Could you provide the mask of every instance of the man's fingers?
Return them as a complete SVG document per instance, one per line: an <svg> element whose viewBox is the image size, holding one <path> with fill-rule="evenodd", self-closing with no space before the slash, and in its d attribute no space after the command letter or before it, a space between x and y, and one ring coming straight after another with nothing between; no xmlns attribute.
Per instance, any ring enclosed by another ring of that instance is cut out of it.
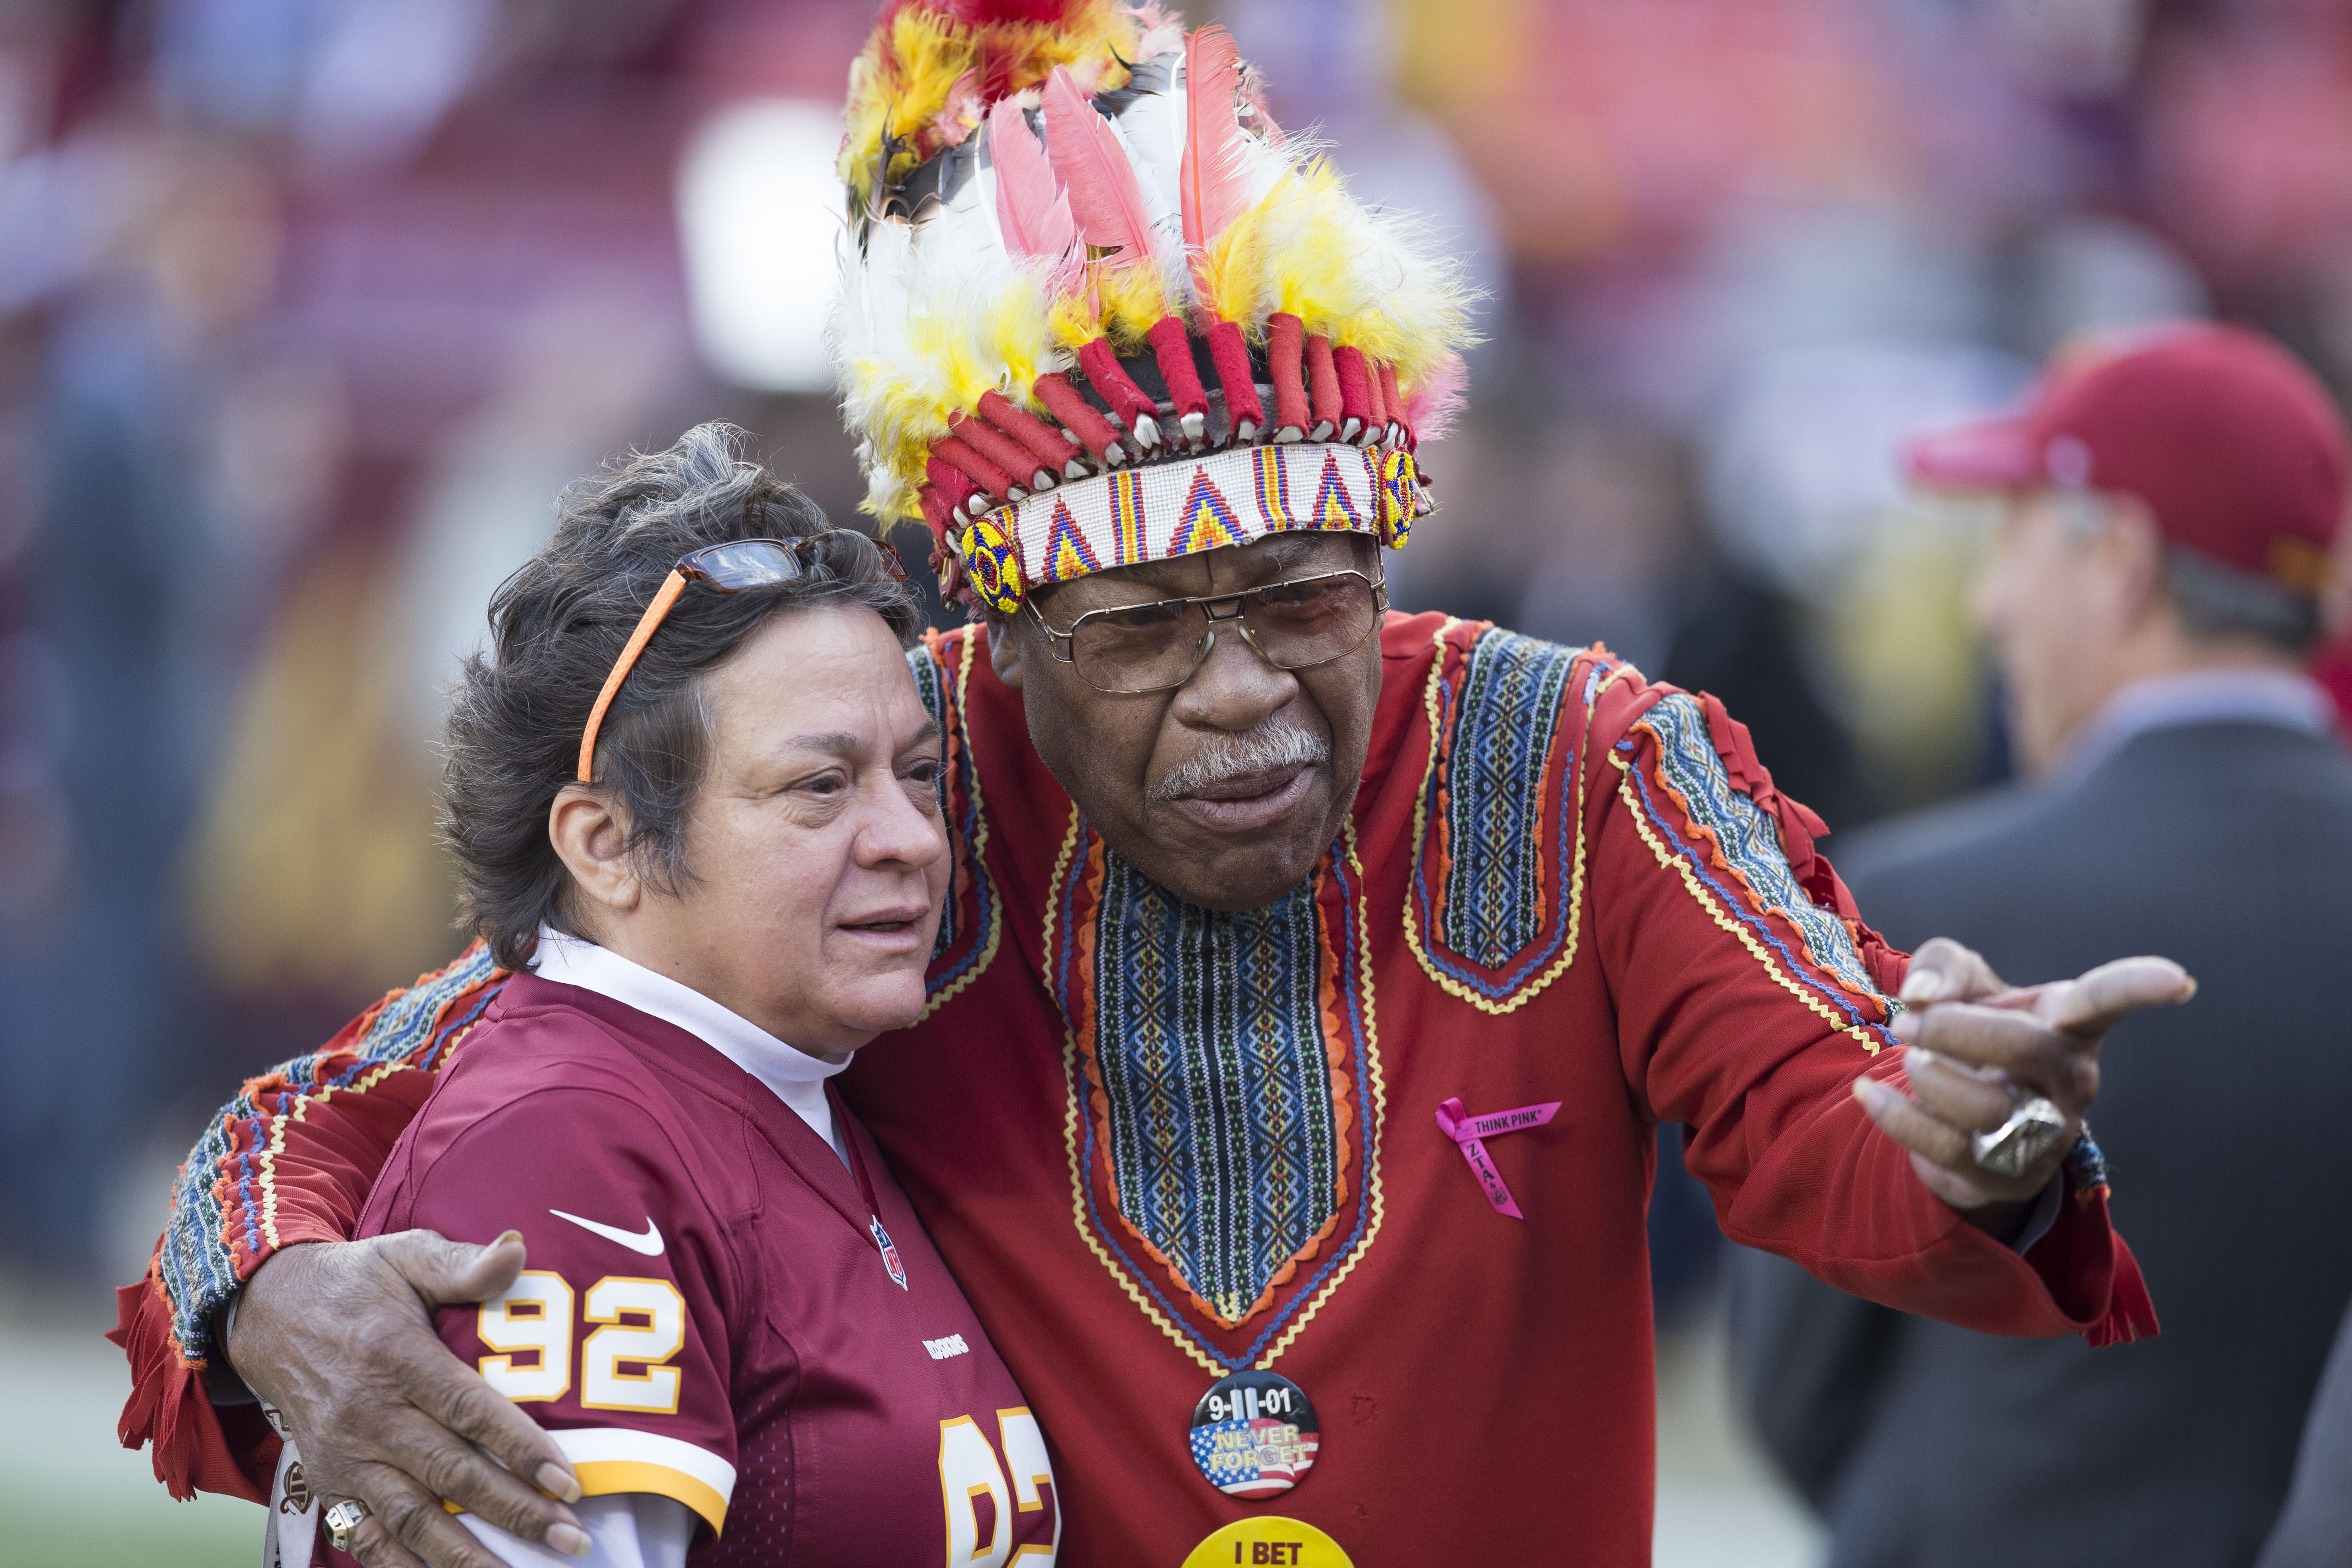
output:
<svg viewBox="0 0 2352 1568"><path fill-rule="evenodd" d="M1914 1098L1937 1118L1966 1131L1990 1131L2002 1125L2014 1107L2008 1087L1999 1080L1940 1058L1916 1045L1906 1051L1904 1063Z"/></svg>
<svg viewBox="0 0 2352 1568"><path fill-rule="evenodd" d="M425 1420L387 1435L383 1446L389 1459L449 1500L527 1541L542 1542L556 1525L579 1526L578 1517L547 1495L576 1501L582 1493L574 1473L551 1436L461 1363L445 1354L438 1364L404 1374L404 1383Z"/></svg>
<svg viewBox="0 0 2352 1568"><path fill-rule="evenodd" d="M1921 1006L1939 1002L1977 1000L2009 989L1979 953L1950 939L1938 937L1925 942L1912 956L1899 998L1908 1006Z"/></svg>
<svg viewBox="0 0 2352 1568"><path fill-rule="evenodd" d="M371 1515L352 1534L350 1552L366 1568L425 1568L423 1561L403 1545L382 1522Z"/></svg>
<svg viewBox="0 0 2352 1568"><path fill-rule="evenodd" d="M450 1241L433 1231L417 1229L376 1238L378 1255L410 1284L428 1306L472 1303L500 1294L512 1285L527 1258L520 1233L509 1230L486 1246Z"/></svg>
<svg viewBox="0 0 2352 1568"><path fill-rule="evenodd" d="M425 1489L389 1465L362 1466L357 1478L361 1500L368 1505L369 1516L353 1533L354 1552L368 1568L406 1568L420 1562L433 1568L506 1568L503 1564Z"/></svg>
<svg viewBox="0 0 2352 1568"><path fill-rule="evenodd" d="M2001 1007L1967 1004L1946 1004L1916 1015L1905 1015L1901 1035L1908 1045L1925 1047L1934 1054L1970 1067L1996 1069L2076 1111L2088 1104L2096 1094L2096 1060L2091 1047L2076 1037L2058 1032L2039 1016Z"/></svg>
<svg viewBox="0 0 2352 1568"><path fill-rule="evenodd" d="M2078 1037L2094 1037L2103 1035L2131 1014L2147 1006L2185 1003L2196 994L2197 984L2179 964L2161 957L2141 956L2116 960L2087 972L2070 985L2059 989L2052 1000L2050 1022L2055 1027Z"/></svg>
<svg viewBox="0 0 2352 1568"><path fill-rule="evenodd" d="M1874 1121L1895 1142L1941 1166L1956 1167L1970 1154L1970 1145L1967 1134L1927 1113L1901 1092L1876 1079L1865 1077L1854 1080L1853 1092Z"/></svg>

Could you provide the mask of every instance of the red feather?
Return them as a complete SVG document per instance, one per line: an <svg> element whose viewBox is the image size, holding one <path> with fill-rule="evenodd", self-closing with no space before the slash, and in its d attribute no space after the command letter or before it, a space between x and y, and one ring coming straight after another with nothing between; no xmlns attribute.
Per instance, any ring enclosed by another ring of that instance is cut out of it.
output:
<svg viewBox="0 0 2352 1568"><path fill-rule="evenodd" d="M1054 167L1066 184L1079 234L1092 247L1118 254L1105 258L1121 266L1149 262L1152 256L1150 219L1137 178L1125 151L1104 119L1093 108L1066 68L1056 67L1044 89L1045 139Z"/></svg>
<svg viewBox="0 0 2352 1568"><path fill-rule="evenodd" d="M1195 258L1249 207L1249 199L1237 109L1241 73L1239 53L1234 39L1223 27L1212 26L1191 34L1186 42L1187 126L1180 173L1181 201L1184 244Z"/></svg>
<svg viewBox="0 0 2352 1568"><path fill-rule="evenodd" d="M1044 259L1058 263L1067 258L1077 242L1076 226L1045 148L1029 127L1023 111L1013 100L1003 100L992 110L987 125L988 148L996 180L997 214L1007 248L1017 258Z"/></svg>

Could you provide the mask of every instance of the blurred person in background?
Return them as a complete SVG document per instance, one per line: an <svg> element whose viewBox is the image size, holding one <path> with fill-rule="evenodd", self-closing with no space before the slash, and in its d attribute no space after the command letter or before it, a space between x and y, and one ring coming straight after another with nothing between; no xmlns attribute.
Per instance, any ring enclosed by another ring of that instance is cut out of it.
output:
<svg viewBox="0 0 2352 1568"><path fill-rule="evenodd" d="M1843 855L1863 915L1898 943L1950 931L2008 975L2063 974L2078 955L2138 947L2183 954L2204 984L2192 1008L2137 1021L2102 1063L2099 1131L2116 1159L2163 1335L2101 1357L2061 1342L1996 1340L1868 1305L1754 1253L1735 1263L1733 1327L1747 1409L1780 1466L1832 1524L1833 1564L1974 1565L2002 1557L2181 1565L2249 1563L2280 1508L2305 1408L2352 1286L2352 1155L2334 1122L2352 1093L2352 1037L2327 986L2352 921L2352 777L2326 696L2301 668L2320 628L2319 591L2347 501L2346 434L2326 391L2275 343L2237 329L2177 326L2062 355L2025 415L1923 438L1911 454L1920 481L2001 496L2006 518L1972 599L2000 667L2021 783L1858 833ZM1912 1078L1957 1069L1912 1049Z"/></svg>
<svg viewBox="0 0 2352 1568"><path fill-rule="evenodd" d="M2352 1309L2348 1309L2331 1352L2305 1430L2288 1500L2258 1561L2257 1568L2340 1568L2352 1558Z"/></svg>

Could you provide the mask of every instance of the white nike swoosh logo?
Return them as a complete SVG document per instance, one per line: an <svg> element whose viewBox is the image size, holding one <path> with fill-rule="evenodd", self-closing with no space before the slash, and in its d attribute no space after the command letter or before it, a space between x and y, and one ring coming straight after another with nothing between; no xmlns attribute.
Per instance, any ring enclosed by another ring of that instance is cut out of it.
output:
<svg viewBox="0 0 2352 1568"><path fill-rule="evenodd" d="M636 1234L552 1208L548 1212L638 1254L648 1258L661 1256L665 1250L665 1244L655 1223L648 1217L645 1232Z"/></svg>

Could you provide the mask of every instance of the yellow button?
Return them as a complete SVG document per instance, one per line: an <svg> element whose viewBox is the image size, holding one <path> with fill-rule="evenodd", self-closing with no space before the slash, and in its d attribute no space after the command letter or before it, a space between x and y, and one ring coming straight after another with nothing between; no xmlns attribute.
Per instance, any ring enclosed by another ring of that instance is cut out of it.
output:
<svg viewBox="0 0 2352 1568"><path fill-rule="evenodd" d="M1183 1562L1182 1568L1352 1568L1351 1561L1342 1548L1322 1531L1301 1521L1278 1516L1262 1516L1236 1521L1216 1531L1197 1545Z"/></svg>

